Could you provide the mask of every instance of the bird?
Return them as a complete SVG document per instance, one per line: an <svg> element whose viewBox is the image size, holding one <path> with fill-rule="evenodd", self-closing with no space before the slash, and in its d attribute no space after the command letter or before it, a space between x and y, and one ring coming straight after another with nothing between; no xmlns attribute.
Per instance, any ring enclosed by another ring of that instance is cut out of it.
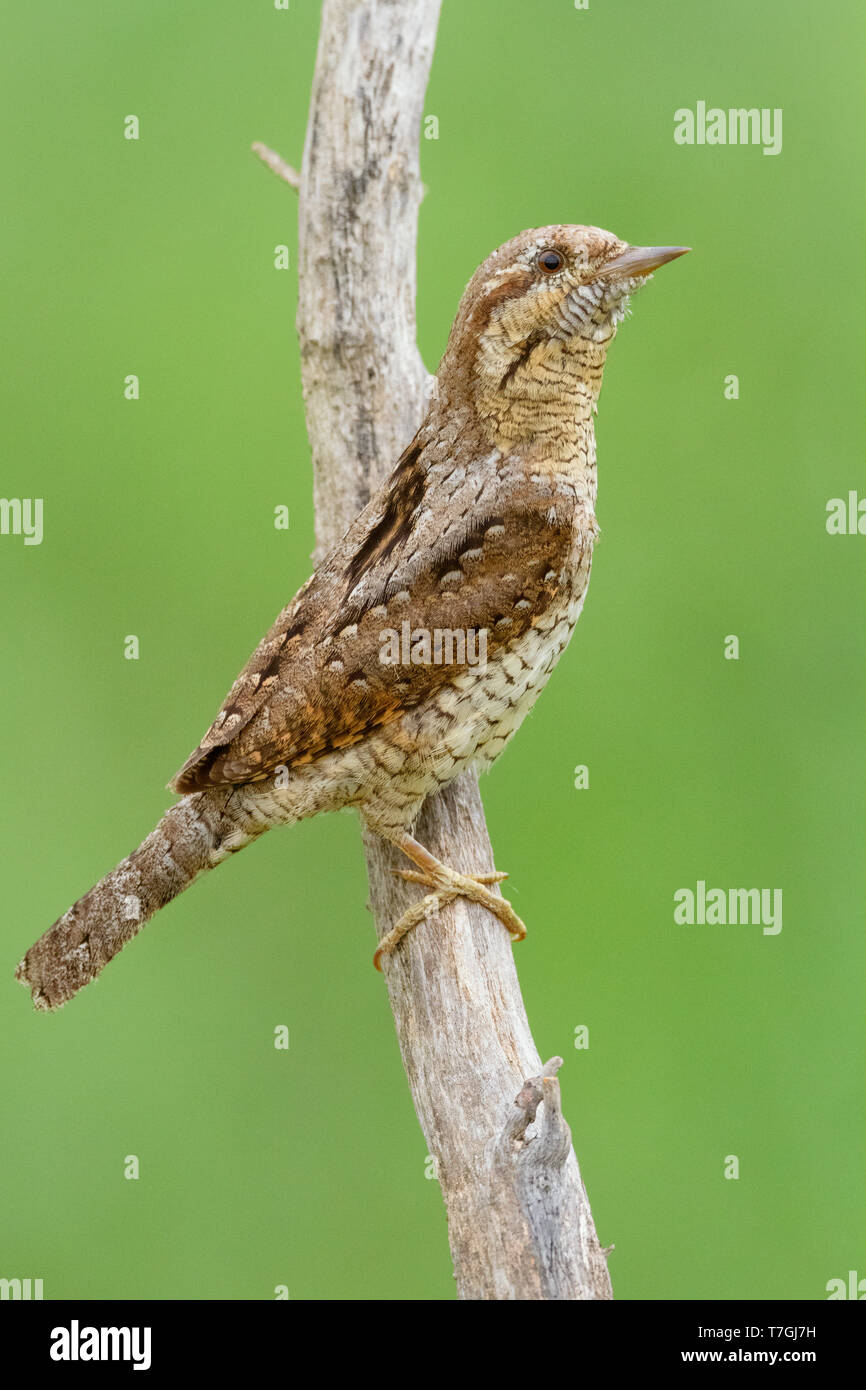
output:
<svg viewBox="0 0 866 1390"><path fill-rule="evenodd" d="M210 728L168 785L180 798L136 849L78 901L27 951L16 972L38 1010L56 1010L90 982L151 917L197 878L271 828L347 807L356 809L367 828L399 847L413 867L400 872L429 891L382 936L374 960L380 970L409 932L458 895L483 904L518 941L526 928L498 887L505 874L462 875L440 861L411 835L423 801L470 766L482 772L499 756L531 709L570 639L586 596L596 538L597 465L594 426L606 355L635 291L659 268L690 248L635 246L593 225L558 224L527 230L500 246L479 266L463 293L433 385L425 418L382 485L272 625L235 682Z"/></svg>

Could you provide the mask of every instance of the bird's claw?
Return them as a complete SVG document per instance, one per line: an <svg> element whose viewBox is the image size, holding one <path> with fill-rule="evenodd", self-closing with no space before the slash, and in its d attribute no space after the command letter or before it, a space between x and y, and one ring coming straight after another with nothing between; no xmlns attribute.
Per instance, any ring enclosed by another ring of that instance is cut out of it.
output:
<svg viewBox="0 0 866 1390"><path fill-rule="evenodd" d="M527 929L508 901L489 891L489 886L497 884L508 877L507 873L498 871L480 875L463 875L451 871L442 875L411 869L394 869L393 873L406 881L420 884L433 890L410 908L381 940L373 958L375 968L382 971L381 957L391 954L406 934L439 908L458 897L464 897L485 907L501 921L515 941L524 940Z"/></svg>

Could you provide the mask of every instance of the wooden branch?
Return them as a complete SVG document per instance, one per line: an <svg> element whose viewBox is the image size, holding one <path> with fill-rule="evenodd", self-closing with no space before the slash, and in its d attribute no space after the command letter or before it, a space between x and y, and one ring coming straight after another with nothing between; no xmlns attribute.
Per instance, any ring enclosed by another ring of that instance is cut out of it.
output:
<svg viewBox="0 0 866 1390"><path fill-rule="evenodd" d="M416 345L414 309L417 211L422 192L419 174L420 125L440 0L325 0L300 183L300 275L298 319L308 431L313 452L318 557L338 539L411 439L425 411L430 384ZM484 910L459 898L414 930L384 965L400 1046L417 1113L445 1196L458 1296L464 1299L603 1299L612 1297L604 1252L599 1245L560 1102L557 1057L543 1069L530 1033L506 930ZM466 773L423 807L415 834L437 857L462 872L492 872L494 865L476 780ZM404 863L395 850L369 834L365 839L372 906L380 938L420 892L393 876Z"/></svg>

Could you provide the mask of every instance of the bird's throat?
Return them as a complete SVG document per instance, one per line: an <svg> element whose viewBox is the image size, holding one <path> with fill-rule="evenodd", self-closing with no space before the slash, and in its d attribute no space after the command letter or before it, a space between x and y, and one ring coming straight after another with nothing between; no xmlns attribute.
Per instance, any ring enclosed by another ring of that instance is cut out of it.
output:
<svg viewBox="0 0 866 1390"><path fill-rule="evenodd" d="M521 452L538 471L565 472L589 484L594 497L596 452L593 421L602 382L604 364L609 341L597 342L582 338L542 340L515 346L492 337L482 340L476 365L475 407L481 427L489 443L504 453Z"/></svg>

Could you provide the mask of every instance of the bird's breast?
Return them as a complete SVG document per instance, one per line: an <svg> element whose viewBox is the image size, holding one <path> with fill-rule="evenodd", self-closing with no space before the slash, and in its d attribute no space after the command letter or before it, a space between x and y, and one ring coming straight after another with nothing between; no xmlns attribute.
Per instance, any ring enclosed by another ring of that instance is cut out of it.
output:
<svg viewBox="0 0 866 1390"><path fill-rule="evenodd" d="M441 774L451 777L468 765L487 766L497 758L534 705L566 647L582 609L589 582L594 531L590 529L575 538L575 544L565 566L556 598L525 632L489 655L484 663L463 671L437 695L432 707L420 715L419 722L432 737L431 761Z"/></svg>

